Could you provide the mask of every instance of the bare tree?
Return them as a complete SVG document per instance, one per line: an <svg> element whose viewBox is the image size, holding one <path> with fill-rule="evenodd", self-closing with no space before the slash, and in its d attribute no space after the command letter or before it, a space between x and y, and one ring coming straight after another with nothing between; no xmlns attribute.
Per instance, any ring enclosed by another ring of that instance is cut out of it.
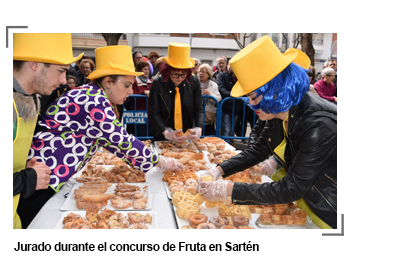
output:
<svg viewBox="0 0 400 280"><path fill-rule="evenodd" d="M123 34L124 33L101 33L101 34L106 41L107 42L107 46L114 45L118 45L118 42L120 38Z"/></svg>
<svg viewBox="0 0 400 280"><path fill-rule="evenodd" d="M254 34L252 33L244 33L243 38L242 37L243 41L244 42L240 42L240 33L231 33L231 34L237 43L240 49L242 49L246 46L246 42L245 42L247 38L249 38Z"/></svg>
<svg viewBox="0 0 400 280"><path fill-rule="evenodd" d="M309 57L311 61L311 65L314 66L314 61L315 49L314 49L312 41L313 41L313 33L301 33L301 43L302 51Z"/></svg>

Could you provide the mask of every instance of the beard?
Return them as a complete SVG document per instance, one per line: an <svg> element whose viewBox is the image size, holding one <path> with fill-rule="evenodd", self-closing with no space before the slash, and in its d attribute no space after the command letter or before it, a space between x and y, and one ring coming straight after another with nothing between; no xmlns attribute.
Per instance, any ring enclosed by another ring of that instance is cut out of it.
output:
<svg viewBox="0 0 400 280"><path fill-rule="evenodd" d="M36 93L40 94L41 95L51 95L52 91L52 88L49 87L46 82L47 72L47 68L45 65L41 70L38 76L34 78L33 83L36 87Z"/></svg>

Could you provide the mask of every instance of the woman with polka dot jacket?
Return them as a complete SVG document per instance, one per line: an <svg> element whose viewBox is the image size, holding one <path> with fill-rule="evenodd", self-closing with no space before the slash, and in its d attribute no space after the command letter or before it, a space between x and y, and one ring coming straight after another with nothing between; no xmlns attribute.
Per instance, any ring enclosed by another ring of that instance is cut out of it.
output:
<svg viewBox="0 0 400 280"><path fill-rule="evenodd" d="M146 172L156 166L165 169L179 170L184 167L174 159L160 157L147 148L142 142L133 135L128 134L114 112L113 106L122 104L131 93L135 77L143 74L134 70L132 55L128 46L109 46L96 49L95 52L97 69L91 73L88 77L92 82L67 92L51 104L43 115L41 115L38 123L42 130L34 135L28 158L36 157L37 161L44 162L51 170L49 186L57 193L71 176L83 168L98 150L103 147L120 158L133 167Z"/></svg>

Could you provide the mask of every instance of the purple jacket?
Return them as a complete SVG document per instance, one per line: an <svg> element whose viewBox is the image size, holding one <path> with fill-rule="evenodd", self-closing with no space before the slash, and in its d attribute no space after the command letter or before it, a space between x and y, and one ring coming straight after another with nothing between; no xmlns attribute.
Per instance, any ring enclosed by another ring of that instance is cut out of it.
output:
<svg viewBox="0 0 400 280"><path fill-rule="evenodd" d="M111 104L102 88L96 84L88 84L81 88L68 91L49 106L45 114L41 115L38 124L47 131L38 132L34 135L28 158L37 157L38 161L43 162L51 169L50 182L49 186L58 192L71 176L83 168L101 146L136 168L146 172L155 166L159 160L158 156L150 150L135 136L128 134L116 117Z"/></svg>
<svg viewBox="0 0 400 280"><path fill-rule="evenodd" d="M334 83L328 84L321 79L314 83L314 89L316 90L320 97L328 100L332 102L334 102L334 100L336 89Z"/></svg>

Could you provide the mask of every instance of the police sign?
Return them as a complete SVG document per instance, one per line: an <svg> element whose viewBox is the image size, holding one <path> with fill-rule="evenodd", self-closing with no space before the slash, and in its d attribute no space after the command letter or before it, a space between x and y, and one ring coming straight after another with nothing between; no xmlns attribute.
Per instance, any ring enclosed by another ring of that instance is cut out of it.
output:
<svg viewBox="0 0 400 280"><path fill-rule="evenodd" d="M137 110L133 111L124 111L123 114L123 123L126 124L147 124L148 122L148 116L147 111L144 111Z"/></svg>

